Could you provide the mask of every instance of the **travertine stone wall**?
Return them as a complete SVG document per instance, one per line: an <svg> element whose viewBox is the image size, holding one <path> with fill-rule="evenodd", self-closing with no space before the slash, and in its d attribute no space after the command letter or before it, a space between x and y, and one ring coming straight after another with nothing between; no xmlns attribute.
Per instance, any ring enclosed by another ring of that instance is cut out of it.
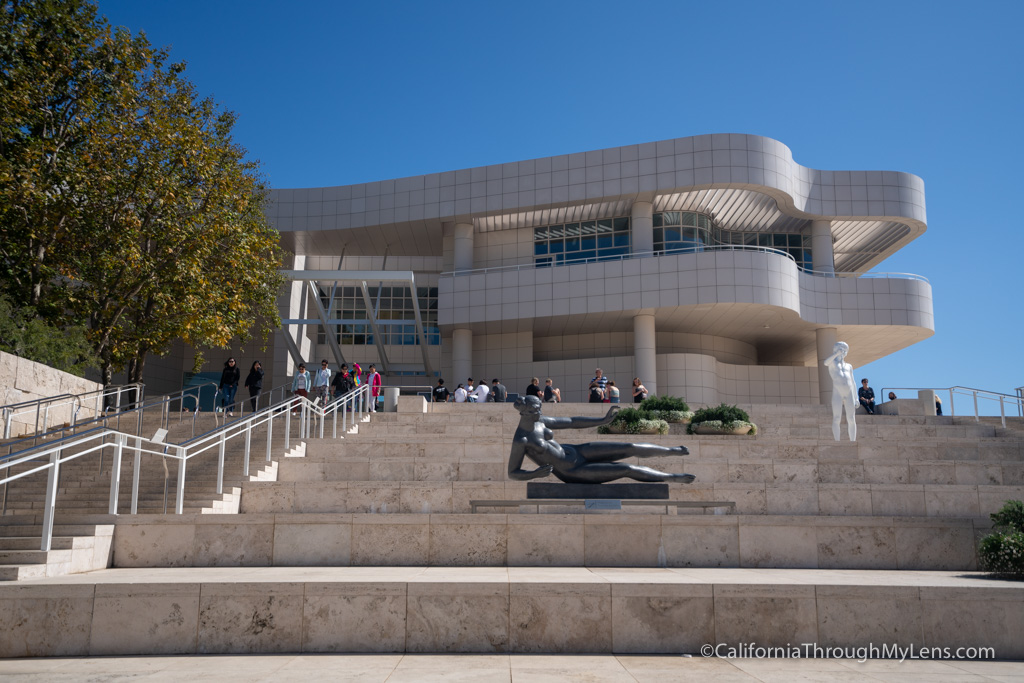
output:
<svg viewBox="0 0 1024 683"><path fill-rule="evenodd" d="M0 352L0 405L9 405L62 394L76 395L101 389L102 385L39 363L12 355L4 352ZM36 420L36 413L34 409L30 412L16 413L12 424L11 436L15 436L30 433ZM55 405L51 410L48 422L51 427L67 422L71 416L71 403ZM85 412L79 412L79 420L83 419ZM86 412L90 406L83 406L82 410ZM88 417L94 416L90 410Z"/></svg>

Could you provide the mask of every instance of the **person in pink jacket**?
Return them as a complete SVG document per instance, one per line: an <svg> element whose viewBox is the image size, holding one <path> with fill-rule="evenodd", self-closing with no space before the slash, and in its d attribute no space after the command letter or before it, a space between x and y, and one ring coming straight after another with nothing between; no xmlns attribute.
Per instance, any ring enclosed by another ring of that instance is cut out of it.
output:
<svg viewBox="0 0 1024 683"><path fill-rule="evenodd" d="M371 390L372 400L370 406L370 412L376 412L376 406L378 398L381 393L381 375L376 371L374 363L368 366L368 373L367 382L370 386Z"/></svg>

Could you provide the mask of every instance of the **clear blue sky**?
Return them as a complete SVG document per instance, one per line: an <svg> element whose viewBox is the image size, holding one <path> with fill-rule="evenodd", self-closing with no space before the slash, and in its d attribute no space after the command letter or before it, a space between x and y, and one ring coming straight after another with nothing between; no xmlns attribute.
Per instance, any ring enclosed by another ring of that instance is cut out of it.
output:
<svg viewBox="0 0 1024 683"><path fill-rule="evenodd" d="M1024 382L1021 365L1007 360L1024 335L1020 304L1022 260L1021 209L1024 154L1024 2L828 2L594 2L324 2L99 0L101 10L114 24L145 31L154 44L169 46L198 88L238 114L237 139L259 160L270 186L280 188L350 184L707 133L731 132L765 135L789 145L798 163L822 169L900 170L919 174L926 183L928 231L874 270L923 274L933 284L936 330L934 337L858 370L875 388L964 385L1010 393Z"/></svg>

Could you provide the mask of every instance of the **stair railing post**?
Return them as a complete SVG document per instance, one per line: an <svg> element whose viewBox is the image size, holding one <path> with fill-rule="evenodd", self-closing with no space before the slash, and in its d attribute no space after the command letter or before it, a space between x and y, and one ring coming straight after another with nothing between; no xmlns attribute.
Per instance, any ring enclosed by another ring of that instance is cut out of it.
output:
<svg viewBox="0 0 1024 683"><path fill-rule="evenodd" d="M114 515L118 515L118 503L121 469L122 455L126 437L122 434L118 434L115 439L114 452L112 460L112 466L110 492L108 510L108 514Z"/></svg>
<svg viewBox="0 0 1024 683"><path fill-rule="evenodd" d="M285 426L284 446L286 451L290 448L290 427L292 411L294 404L292 403L286 405L284 418ZM268 433L268 445L267 445L268 461L270 458L270 438ZM271 420L270 426L272 426L272 422Z"/></svg>
<svg viewBox="0 0 1024 683"><path fill-rule="evenodd" d="M978 402L977 391L973 391L974 413L976 422L980 422L978 407Z"/></svg>
<svg viewBox="0 0 1024 683"><path fill-rule="evenodd" d="M243 471L243 476L248 477L249 473L250 451L252 430L254 429L255 425L254 420L250 420L249 424L246 427L244 452Z"/></svg>
<svg viewBox="0 0 1024 683"><path fill-rule="evenodd" d="M223 493L224 463L225 459L226 432L222 432L219 439L218 456L218 469L216 493L219 495Z"/></svg>
<svg viewBox="0 0 1024 683"><path fill-rule="evenodd" d="M1004 401L1004 398L1001 394L999 400L1000 404L1000 408L1002 427L1005 428L1006 426L1006 421Z"/></svg>
<svg viewBox="0 0 1024 683"><path fill-rule="evenodd" d="M46 498L41 541L41 551L48 552L51 548L53 521L56 497L58 488L60 457L61 450L57 448L51 453L50 462L51 466L48 473Z"/></svg>
<svg viewBox="0 0 1024 683"><path fill-rule="evenodd" d="M132 489L131 504L131 514L137 514L141 464L141 445L137 440L137 447L135 450L133 465ZM166 476L165 479L165 508L164 512L166 513Z"/></svg>
<svg viewBox="0 0 1024 683"><path fill-rule="evenodd" d="M177 481L176 504L176 514L183 514L184 493L187 458L187 450L183 447L178 447L179 463Z"/></svg>
<svg viewBox="0 0 1024 683"><path fill-rule="evenodd" d="M337 423L338 411L337 406L333 413L332 420L332 438L337 439Z"/></svg>
<svg viewBox="0 0 1024 683"><path fill-rule="evenodd" d="M272 408L268 413L267 431L266 440L266 460L271 462L272 454L272 443L273 431L274 409ZM286 407L286 426L285 435L286 451L288 442L287 429L287 421L290 415L290 407Z"/></svg>

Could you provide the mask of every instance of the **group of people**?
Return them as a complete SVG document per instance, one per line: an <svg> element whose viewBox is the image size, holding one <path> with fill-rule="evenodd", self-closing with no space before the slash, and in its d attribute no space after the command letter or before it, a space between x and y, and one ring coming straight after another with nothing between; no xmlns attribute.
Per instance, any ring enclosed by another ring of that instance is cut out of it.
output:
<svg viewBox="0 0 1024 683"><path fill-rule="evenodd" d="M230 358L225 362L218 388L220 401L217 407L218 411L225 412L230 416L234 415L236 394L241 375L234 358ZM252 411L256 411L259 397L261 393L264 374L260 361L254 361L252 367L245 380L244 386L249 389L250 400Z"/></svg>
<svg viewBox="0 0 1024 683"><path fill-rule="evenodd" d="M620 403L621 398L619 389L613 380L608 379L601 368L597 368L588 386L589 403ZM650 394L639 377L634 377L631 389L633 403L640 403Z"/></svg>
<svg viewBox="0 0 1024 683"><path fill-rule="evenodd" d="M506 402L508 395L507 388L497 378L493 379L490 386L483 380L474 386L474 380L470 377L465 384L460 382L453 393L445 385L445 381L441 378L432 391L432 401L463 403ZM621 398L620 391L613 380L609 380L599 367L589 385L589 403L620 403ZM563 401L560 389L554 385L552 378L546 378L542 387L538 377L533 377L525 392L525 396L534 396L546 403L557 403ZM639 403L649 395L647 389L638 377L633 379L632 394L634 403Z"/></svg>
<svg viewBox="0 0 1024 683"><path fill-rule="evenodd" d="M542 389L539 384L539 378L533 377L525 393L528 396L536 396L544 402L554 403L561 402L561 391L553 385L553 381L550 377L545 380L545 385Z"/></svg>
<svg viewBox="0 0 1024 683"><path fill-rule="evenodd" d="M432 391L432 402L479 403L490 402L503 403L507 401L508 393L507 389L497 377L493 379L489 387L484 379L479 381L475 387L473 378L468 378L467 384L459 383L455 391L451 393L445 385L444 379L439 379L437 384Z"/></svg>
<svg viewBox="0 0 1024 683"><path fill-rule="evenodd" d="M370 412L376 412L376 403L381 394L382 378L372 363L368 365L365 381L362 377L364 371L357 362L350 369L347 363L343 363L337 373L332 373L327 360L322 360L320 369L313 374L307 371L305 364L300 363L292 383L292 394L308 397L311 390L315 394L315 399L325 406L330 400L338 399L365 383L370 385L372 399L369 407Z"/></svg>
<svg viewBox="0 0 1024 683"><path fill-rule="evenodd" d="M864 407L865 411L869 414L875 414L875 408L874 391L869 385L869 381L866 377L861 380L861 386L858 390L858 397L860 405ZM941 398L936 394L935 399L936 415L942 416L942 405ZM897 400L897 395L891 390L887 397L889 401Z"/></svg>

